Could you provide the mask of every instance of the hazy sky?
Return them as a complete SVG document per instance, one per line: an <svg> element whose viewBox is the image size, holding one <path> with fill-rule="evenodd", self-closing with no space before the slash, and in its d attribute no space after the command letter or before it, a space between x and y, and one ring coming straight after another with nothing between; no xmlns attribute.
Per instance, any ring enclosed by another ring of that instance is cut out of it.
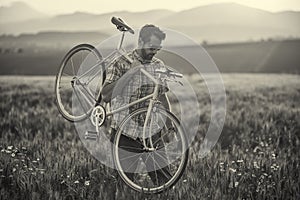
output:
<svg viewBox="0 0 300 200"><path fill-rule="evenodd" d="M85 11L95 13L100 13L118 11L122 10L133 11L143 11L153 9L168 9L176 11L192 8L198 6L214 3L229 2L233 2L252 7L274 12L278 11L289 10L293 10L300 11L300 0L181 0L179 1L171 0L122 0L118 1L114 0L18 0L26 3L38 10L48 14L69 13L76 11ZM17 0L0 0L0 6L5 6Z"/></svg>

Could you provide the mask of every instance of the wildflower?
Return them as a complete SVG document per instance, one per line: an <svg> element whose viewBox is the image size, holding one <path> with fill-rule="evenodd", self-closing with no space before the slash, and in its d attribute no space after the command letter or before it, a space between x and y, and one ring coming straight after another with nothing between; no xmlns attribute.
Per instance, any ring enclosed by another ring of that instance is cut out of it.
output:
<svg viewBox="0 0 300 200"><path fill-rule="evenodd" d="M80 182L77 180L73 183L78 184Z"/></svg>
<svg viewBox="0 0 300 200"><path fill-rule="evenodd" d="M183 179L183 183L186 183L187 182L186 178L184 181Z"/></svg>
<svg viewBox="0 0 300 200"><path fill-rule="evenodd" d="M274 164L272 164L271 167L272 170L277 171L279 167L278 165Z"/></svg>
<svg viewBox="0 0 300 200"><path fill-rule="evenodd" d="M229 172L230 171L234 173L237 171L237 170L233 168L229 168Z"/></svg>
<svg viewBox="0 0 300 200"><path fill-rule="evenodd" d="M13 168L12 171L15 172L16 170L16 168Z"/></svg>
<svg viewBox="0 0 300 200"><path fill-rule="evenodd" d="M239 182L235 182L234 186L237 187L239 184Z"/></svg>
<svg viewBox="0 0 300 200"><path fill-rule="evenodd" d="M8 150L12 150L13 148L13 146L8 146L7 148Z"/></svg>
<svg viewBox="0 0 300 200"><path fill-rule="evenodd" d="M260 168L257 163L256 160L254 163L253 161L254 168L259 169Z"/></svg>
<svg viewBox="0 0 300 200"><path fill-rule="evenodd" d="M84 185L85 184L87 186L91 185L90 184L90 181L85 181Z"/></svg>
<svg viewBox="0 0 300 200"><path fill-rule="evenodd" d="M241 160L237 160L237 163L243 163L245 161Z"/></svg>
<svg viewBox="0 0 300 200"><path fill-rule="evenodd" d="M260 147L256 146L253 151L255 153L261 151Z"/></svg>
<svg viewBox="0 0 300 200"><path fill-rule="evenodd" d="M272 159L276 159L276 154L273 153L272 155Z"/></svg>
<svg viewBox="0 0 300 200"><path fill-rule="evenodd" d="M269 175L267 173L263 173L263 175L267 177Z"/></svg>
<svg viewBox="0 0 300 200"><path fill-rule="evenodd" d="M12 152L11 157L15 157L15 153L13 153Z"/></svg>

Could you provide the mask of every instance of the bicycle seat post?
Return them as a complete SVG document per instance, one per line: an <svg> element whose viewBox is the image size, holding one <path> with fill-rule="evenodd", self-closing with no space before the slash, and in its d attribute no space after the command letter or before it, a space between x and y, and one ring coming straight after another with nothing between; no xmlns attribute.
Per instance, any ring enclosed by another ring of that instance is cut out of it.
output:
<svg viewBox="0 0 300 200"><path fill-rule="evenodd" d="M122 32L121 40L120 41L118 49L119 50L122 48L123 40L124 42L125 32Z"/></svg>

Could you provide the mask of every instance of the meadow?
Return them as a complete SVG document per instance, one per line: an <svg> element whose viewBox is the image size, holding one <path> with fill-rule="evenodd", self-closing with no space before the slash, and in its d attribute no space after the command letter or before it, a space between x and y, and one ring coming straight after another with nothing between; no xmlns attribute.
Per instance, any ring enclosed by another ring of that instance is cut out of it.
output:
<svg viewBox="0 0 300 200"><path fill-rule="evenodd" d="M209 98L205 95L198 94L200 107L208 111L201 113L201 123L199 127L199 135L190 150L190 157L186 171L175 187L163 193L154 195L146 195L133 191L125 185L114 171L103 165L93 157L84 147L72 124L62 118L55 105L54 84L54 77L6 76L0 77L0 131L0 199L149 199L195 200L200 199L300 199L300 178L299 174L300 156L300 79L299 75L275 74L223 74L227 99L227 110L226 119L222 134L216 146L208 156L200 158L198 153L203 131L210 120L209 103ZM195 87L202 87L202 83L192 76Z"/></svg>

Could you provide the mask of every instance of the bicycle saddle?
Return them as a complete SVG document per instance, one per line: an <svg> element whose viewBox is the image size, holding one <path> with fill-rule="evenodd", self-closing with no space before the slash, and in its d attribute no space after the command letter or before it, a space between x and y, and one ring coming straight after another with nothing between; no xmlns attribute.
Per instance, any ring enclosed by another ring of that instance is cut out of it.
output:
<svg viewBox="0 0 300 200"><path fill-rule="evenodd" d="M127 31L133 34L134 34L134 32L132 28L131 28L127 25L125 23L121 18L112 17L111 21L115 26L116 24L117 29L121 31Z"/></svg>

